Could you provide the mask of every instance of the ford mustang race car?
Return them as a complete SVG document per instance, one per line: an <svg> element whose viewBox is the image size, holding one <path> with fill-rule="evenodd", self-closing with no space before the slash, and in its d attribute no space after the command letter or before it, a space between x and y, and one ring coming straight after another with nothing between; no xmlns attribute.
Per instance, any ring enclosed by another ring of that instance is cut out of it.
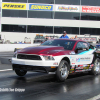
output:
<svg viewBox="0 0 100 100"><path fill-rule="evenodd" d="M12 58L12 67L15 72L18 76L24 76L27 72L28 71L43 71L48 73L49 74L55 74L58 80L61 81L65 81L69 74L78 72L82 72L87 71L92 74L95 75L97 75L100 71L100 65L99 52L95 50L97 49L91 45L88 45L90 44L86 42L81 40L71 39L52 39L54 40L50 40L46 41L40 45L35 47L28 47L20 50L16 52Z"/></svg>

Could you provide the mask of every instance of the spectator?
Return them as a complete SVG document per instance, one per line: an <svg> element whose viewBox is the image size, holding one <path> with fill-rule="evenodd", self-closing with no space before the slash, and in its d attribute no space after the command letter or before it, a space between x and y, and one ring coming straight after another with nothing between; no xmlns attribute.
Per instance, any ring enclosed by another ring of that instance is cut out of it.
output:
<svg viewBox="0 0 100 100"><path fill-rule="evenodd" d="M77 39L77 35L76 35L74 39Z"/></svg>
<svg viewBox="0 0 100 100"><path fill-rule="evenodd" d="M49 39L46 37L45 40L46 41Z"/></svg>
<svg viewBox="0 0 100 100"><path fill-rule="evenodd" d="M100 37L99 35L98 43L100 43Z"/></svg>
<svg viewBox="0 0 100 100"><path fill-rule="evenodd" d="M68 38L69 39L69 37L67 35L66 31L64 31L62 36L59 38Z"/></svg>
<svg viewBox="0 0 100 100"><path fill-rule="evenodd" d="M74 37L72 37L69 39L74 39Z"/></svg>

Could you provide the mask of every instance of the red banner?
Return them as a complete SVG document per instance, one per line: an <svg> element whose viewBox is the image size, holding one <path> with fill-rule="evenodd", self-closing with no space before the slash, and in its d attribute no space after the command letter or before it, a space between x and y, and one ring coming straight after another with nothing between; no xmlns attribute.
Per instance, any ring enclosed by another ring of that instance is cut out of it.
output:
<svg viewBox="0 0 100 100"><path fill-rule="evenodd" d="M82 12L95 13L100 13L100 7L93 7L87 6L83 6L82 8Z"/></svg>
<svg viewBox="0 0 100 100"><path fill-rule="evenodd" d="M81 40L89 42L96 42L97 40L97 38L95 37L78 37L79 40Z"/></svg>

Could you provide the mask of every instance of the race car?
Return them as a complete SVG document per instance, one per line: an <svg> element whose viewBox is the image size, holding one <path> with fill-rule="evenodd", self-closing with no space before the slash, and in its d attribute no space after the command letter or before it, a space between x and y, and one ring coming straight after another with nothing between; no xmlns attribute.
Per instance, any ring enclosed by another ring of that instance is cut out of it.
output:
<svg viewBox="0 0 100 100"><path fill-rule="evenodd" d="M51 40L45 41L45 42L38 46L29 47L22 49L15 53L12 59L12 67L15 72L18 76L24 76L27 72L28 71L39 71L46 72L49 74L55 74L58 80L60 81L64 81L67 79L68 75L73 73L89 71L88 72L94 75L98 75L98 74L100 71L100 59L98 55L100 55L100 53L96 51L96 48L85 41L73 39L53 39Z"/></svg>
<svg viewBox="0 0 100 100"><path fill-rule="evenodd" d="M100 43L98 43L98 45L97 43L95 47L98 49L100 49Z"/></svg>

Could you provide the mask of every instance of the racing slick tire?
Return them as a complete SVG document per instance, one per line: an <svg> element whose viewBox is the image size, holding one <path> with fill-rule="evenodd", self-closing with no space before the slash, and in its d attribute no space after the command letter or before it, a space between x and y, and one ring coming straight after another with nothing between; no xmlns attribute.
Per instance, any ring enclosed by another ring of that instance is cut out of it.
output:
<svg viewBox="0 0 100 100"><path fill-rule="evenodd" d="M93 75L98 75L100 72L100 59L98 58L96 58L93 63L94 64L90 73Z"/></svg>
<svg viewBox="0 0 100 100"><path fill-rule="evenodd" d="M64 60L63 59L60 63L58 68L57 69L56 76L58 81L62 82L66 80L69 74L69 67L70 69L68 62Z"/></svg>
<svg viewBox="0 0 100 100"><path fill-rule="evenodd" d="M22 70L15 70L15 73L19 76L24 76L27 72L28 71Z"/></svg>

